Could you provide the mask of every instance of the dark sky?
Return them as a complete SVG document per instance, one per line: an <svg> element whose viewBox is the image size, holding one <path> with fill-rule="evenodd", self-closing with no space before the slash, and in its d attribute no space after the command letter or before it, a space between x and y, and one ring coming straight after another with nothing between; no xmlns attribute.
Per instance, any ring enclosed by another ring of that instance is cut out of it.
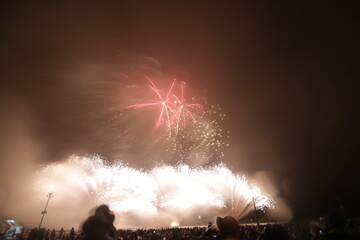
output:
<svg viewBox="0 0 360 240"><path fill-rule="evenodd" d="M358 215L359 162L359 99L359 35L357 9L348 2L293 2L257 4L222 1L193 1L186 3L146 1L86 3L78 1L42 3L23 3L12 1L0 7L0 25L1 129L26 125L32 130L28 141L36 141L40 161L59 161L72 154L100 153L110 158L117 154L99 143L88 127L93 126L91 117L84 123L79 116L88 114L85 103L79 101L82 91L71 80L87 74L87 67L100 68L97 72L113 71L119 63L118 53L151 57L160 63L164 72L169 75L186 74L193 88L206 94L209 101L220 104L228 117L225 123L231 134L231 144L224 161L235 170L251 174L257 171L267 171L274 175L281 195L288 198L297 217L312 216L330 211L339 196L348 215ZM1 171L6 171L7 162L16 161L11 157L17 143L22 141L23 135L11 135L13 140L9 141L7 136L1 138ZM12 115L17 118L16 124L10 119Z"/></svg>

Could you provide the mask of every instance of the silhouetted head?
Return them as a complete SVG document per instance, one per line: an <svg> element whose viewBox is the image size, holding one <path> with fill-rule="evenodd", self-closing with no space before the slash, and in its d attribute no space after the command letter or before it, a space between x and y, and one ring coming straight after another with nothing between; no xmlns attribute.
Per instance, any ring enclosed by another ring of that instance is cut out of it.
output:
<svg viewBox="0 0 360 240"><path fill-rule="evenodd" d="M96 208L95 215L96 216L101 215L108 216L110 211L109 207L107 205L103 204Z"/></svg>
<svg viewBox="0 0 360 240"><path fill-rule="evenodd" d="M96 216L91 216L93 217L90 217L84 222L83 227L83 231L86 236L87 236L87 239L102 239L105 235L106 231L105 224L100 218Z"/></svg>
<svg viewBox="0 0 360 240"><path fill-rule="evenodd" d="M240 227L237 220L233 217L229 216L227 216L223 218L219 217L217 217L216 222L217 225L221 234L224 236L222 237L236 237L238 234L240 230Z"/></svg>

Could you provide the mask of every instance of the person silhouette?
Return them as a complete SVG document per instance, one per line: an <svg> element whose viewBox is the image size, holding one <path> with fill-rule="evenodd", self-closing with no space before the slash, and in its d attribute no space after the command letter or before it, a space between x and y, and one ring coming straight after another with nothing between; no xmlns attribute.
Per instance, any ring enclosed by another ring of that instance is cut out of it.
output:
<svg viewBox="0 0 360 240"><path fill-rule="evenodd" d="M239 240L240 227L237 220L233 217L229 216L227 216L223 218L219 217L217 217L216 222L218 228L222 239L226 239Z"/></svg>
<svg viewBox="0 0 360 240"><path fill-rule="evenodd" d="M111 233L114 229L116 230L111 221L112 219L116 218L110 216L110 210L108 206L106 205L100 205L100 206L96 208L94 216L91 216L84 222L83 227L84 236L86 240L109 240L114 239L115 233Z"/></svg>

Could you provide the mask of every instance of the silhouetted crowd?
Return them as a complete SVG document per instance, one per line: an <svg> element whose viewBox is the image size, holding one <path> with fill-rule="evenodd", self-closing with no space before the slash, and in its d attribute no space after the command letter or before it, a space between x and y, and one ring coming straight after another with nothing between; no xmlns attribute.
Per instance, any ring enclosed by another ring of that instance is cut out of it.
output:
<svg viewBox="0 0 360 240"><path fill-rule="evenodd" d="M72 228L67 234L66 232L62 227L60 231L56 231L54 228L51 232L50 229L40 228L42 229L34 228L27 235L27 237L20 236L19 240L20 239L37 240L74 240L77 236L78 238L82 235L77 235L77 234L74 228ZM25 234L26 236L26 231Z"/></svg>
<svg viewBox="0 0 360 240"><path fill-rule="evenodd" d="M84 223L82 227L82 231L76 232L73 228L66 232L62 229L58 231L47 229L39 229L35 228L26 234L19 239L38 240L135 240L221 240L225 239L232 240L333 240L337 239L346 240L351 240L360 239L360 220L346 221L342 215L337 213L329 215L323 223L316 222L304 224L270 224L257 226L255 225L239 225L235 218L228 216L223 218L218 217L215 224L209 223L208 227L167 228L159 229L118 230L113 225L115 216L106 205L101 205L96 210L94 216L89 217Z"/></svg>

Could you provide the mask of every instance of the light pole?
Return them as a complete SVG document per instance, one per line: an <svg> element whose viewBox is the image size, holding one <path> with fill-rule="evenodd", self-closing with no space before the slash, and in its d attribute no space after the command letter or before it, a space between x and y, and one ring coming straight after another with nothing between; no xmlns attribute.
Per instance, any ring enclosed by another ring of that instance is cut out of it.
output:
<svg viewBox="0 0 360 240"><path fill-rule="evenodd" d="M48 193L47 196L48 198L44 209L41 213L42 215L41 220L39 224L39 229L40 229L45 215L47 212L47 208L50 198L53 197L53 193Z"/></svg>
<svg viewBox="0 0 360 240"><path fill-rule="evenodd" d="M257 228L259 228L259 221L256 207L255 202L254 196L252 199L254 207L255 214L257 222Z"/></svg>

